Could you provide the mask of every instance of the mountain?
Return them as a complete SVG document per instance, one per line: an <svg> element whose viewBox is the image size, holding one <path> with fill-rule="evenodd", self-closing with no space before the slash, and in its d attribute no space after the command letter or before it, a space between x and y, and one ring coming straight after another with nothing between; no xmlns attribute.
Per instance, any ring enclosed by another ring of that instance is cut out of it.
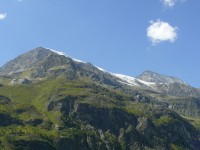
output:
<svg viewBox="0 0 200 150"><path fill-rule="evenodd" d="M145 71L136 78L149 82L153 82L159 84L159 83L161 84L165 84L176 83L174 82L178 83L187 85L186 84L186 83L179 79L175 77L168 76L159 74L155 72L151 71Z"/></svg>
<svg viewBox="0 0 200 150"><path fill-rule="evenodd" d="M38 65L40 61L42 61L49 55L55 55L54 52L50 51L47 49L41 48L39 47L25 54L18 56L16 59L12 60L4 65L0 70L0 74L3 75L8 75L25 71L33 66L34 66Z"/></svg>
<svg viewBox="0 0 200 150"><path fill-rule="evenodd" d="M153 82L155 84L151 84L151 89L158 92L168 95L180 97L193 97L200 98L200 90L196 88L192 87L191 86L187 84L183 81L175 77L168 76L159 74L151 71L145 71L140 75L136 78L149 82Z"/></svg>
<svg viewBox="0 0 200 150"><path fill-rule="evenodd" d="M0 68L0 149L16 149L14 150L29 149L38 150L43 149L47 150L78 149L134 149L138 150L142 149L151 150L155 149L160 150L192 149L196 150L200 149L198 118L200 117L200 101L198 97L198 90L186 84L180 80L172 77L168 77L154 73L151 80L140 77L132 77L124 75L111 73L93 65L70 57L61 52L45 48L40 47L27 52L10 61ZM159 91L158 85L169 85L177 83L176 96L168 92L164 92L165 86ZM191 92L187 91L185 96L177 94L181 92L177 90L184 87L187 89L191 87ZM196 95L193 94L195 89Z"/></svg>
<svg viewBox="0 0 200 150"><path fill-rule="evenodd" d="M63 53L55 51L50 49L39 47L28 52L7 63L2 67L0 69L0 75L5 78L5 82L8 83L13 81L11 80L27 79L31 81L36 81L41 80L45 78L66 77L70 78L71 79L76 79L80 77L88 77L95 81L118 86L118 82L114 81L116 80L111 74L103 72L96 67L89 63L86 63L81 61L64 55Z"/></svg>
<svg viewBox="0 0 200 150"><path fill-rule="evenodd" d="M200 116L199 107L193 110L193 113L190 111L194 108L191 106L198 105L198 101L195 101L200 99L200 90L190 86L183 81L177 78L169 76L163 75L150 71L145 71L140 75L136 77L132 77L125 75L112 73L105 70L101 68L94 66L90 63L87 63L68 56L66 54L51 49L39 47L35 49L31 50L26 53L21 55L5 64L4 66L0 68L0 79L1 87L3 83L4 84L14 85L17 84L28 84L37 82L43 80L51 79L59 77L66 77L71 80L76 80L80 78L88 78L93 81L102 84L113 87L113 88L122 90L130 94L139 92L143 94L153 97L160 105L160 101L167 103L170 109L174 110L180 114L189 116L196 117ZM183 105L177 108L175 102L176 102ZM186 111L179 110L180 107L183 107ZM182 99L185 98L190 99L186 101ZM182 103L177 101L181 99ZM173 105L171 100L173 98ZM192 107L185 107L187 105ZM188 105L193 103L194 105Z"/></svg>
<svg viewBox="0 0 200 150"><path fill-rule="evenodd" d="M49 49L45 48L39 47L28 52L7 63L2 67L0 69L0 76L6 76L5 80L11 84L16 83L29 83L28 79L31 81L36 80L40 80L44 78L50 78L61 76L67 76L72 79L76 79L83 76L92 78L92 80L100 82L105 84L112 85L117 87L126 86L126 85L148 89L168 95L180 97L193 97L200 98L200 90L190 86L184 82L177 78L163 75L150 71L146 71L137 77L132 77L120 74L111 73L93 65L70 57L65 55L64 53ZM27 82L20 82L25 81Z"/></svg>
<svg viewBox="0 0 200 150"><path fill-rule="evenodd" d="M194 88L187 84L183 81L175 77L168 76L159 74L152 71L145 71L140 75L136 77L132 77L120 74L112 74L117 77L120 83L134 87L138 87L146 90L142 94L147 94L157 99L157 104L161 102L162 104L163 105L184 116L191 117L199 118L200 116L200 89Z"/></svg>
<svg viewBox="0 0 200 150"><path fill-rule="evenodd" d="M131 77L126 75L118 74L111 74L113 75L118 78L120 78L117 80L121 83L132 86L143 87L145 88L152 87L150 86L155 84L154 82L150 82L138 79L139 78Z"/></svg>
<svg viewBox="0 0 200 150"><path fill-rule="evenodd" d="M111 74L118 78L117 82L118 81L123 84L135 87L138 87L150 90L161 93L167 95L179 97L191 97L200 98L200 89L194 88L187 84L183 81L175 77L168 76L159 74L151 71L145 71L140 75L136 77L126 76L128 75L116 74Z"/></svg>

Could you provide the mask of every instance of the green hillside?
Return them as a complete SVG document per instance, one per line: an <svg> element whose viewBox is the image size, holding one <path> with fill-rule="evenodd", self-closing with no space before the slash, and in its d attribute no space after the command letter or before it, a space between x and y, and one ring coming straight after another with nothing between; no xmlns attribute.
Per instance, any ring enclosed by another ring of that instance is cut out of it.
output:
<svg viewBox="0 0 200 150"><path fill-rule="evenodd" d="M14 149L18 150L25 149L72 149L163 149L194 149L198 142L196 129L184 119L172 111L163 107L136 101L134 94L128 94L119 89L118 90L110 86L102 85L94 82L88 78L82 78L75 80L70 80L66 78L55 78L25 85L1 85L0 90L0 149Z"/></svg>

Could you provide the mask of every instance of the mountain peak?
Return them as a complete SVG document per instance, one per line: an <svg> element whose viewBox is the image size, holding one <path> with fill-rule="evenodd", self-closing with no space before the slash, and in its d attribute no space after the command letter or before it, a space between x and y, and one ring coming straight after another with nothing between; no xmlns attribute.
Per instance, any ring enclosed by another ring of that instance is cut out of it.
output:
<svg viewBox="0 0 200 150"><path fill-rule="evenodd" d="M25 70L35 63L36 62L37 62L43 59L49 55L54 53L49 50L42 47L38 47L38 48L33 49L26 53L21 55L5 64L4 66L0 68L0 74L11 74L21 72Z"/></svg>
<svg viewBox="0 0 200 150"><path fill-rule="evenodd" d="M50 49L42 47L38 47L36 48L31 50L26 53L21 55L21 56L30 55L32 54L34 58L35 57L45 57L49 55L55 53L50 50Z"/></svg>
<svg viewBox="0 0 200 150"><path fill-rule="evenodd" d="M42 48L48 50L56 54L70 58L75 61L81 63L87 63L83 61L72 57L63 52L55 50L48 48ZM40 48L40 47L39 46L39 48Z"/></svg>
<svg viewBox="0 0 200 150"><path fill-rule="evenodd" d="M70 56L68 56L63 52L62 52L48 48L42 47L38 47L34 49L33 49L23 55L26 55L30 53L31 54L44 55L55 54L64 56L68 57Z"/></svg>
<svg viewBox="0 0 200 150"><path fill-rule="evenodd" d="M170 76L164 75L148 70L146 71L145 71L136 78L149 82L164 83L166 84L178 82L176 83L187 84L178 78Z"/></svg>

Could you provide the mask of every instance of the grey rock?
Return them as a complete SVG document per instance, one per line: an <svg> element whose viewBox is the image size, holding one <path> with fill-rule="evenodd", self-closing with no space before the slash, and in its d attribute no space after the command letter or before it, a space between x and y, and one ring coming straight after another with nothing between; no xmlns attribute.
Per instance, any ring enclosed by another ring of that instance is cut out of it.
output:
<svg viewBox="0 0 200 150"><path fill-rule="evenodd" d="M179 79L175 77L163 75L160 74L152 71L144 71L141 75L137 76L137 78L148 82L164 83L166 84L167 83L173 83L178 82L176 83L186 84L186 83Z"/></svg>
<svg viewBox="0 0 200 150"><path fill-rule="evenodd" d="M11 85L20 84L24 84L25 85L26 84L30 84L32 82L27 79L23 78L24 79L13 79L10 83Z"/></svg>

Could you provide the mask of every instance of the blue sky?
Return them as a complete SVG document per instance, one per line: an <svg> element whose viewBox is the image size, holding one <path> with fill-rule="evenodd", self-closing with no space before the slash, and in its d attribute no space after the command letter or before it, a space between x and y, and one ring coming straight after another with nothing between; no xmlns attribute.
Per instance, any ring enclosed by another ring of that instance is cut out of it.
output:
<svg viewBox="0 0 200 150"><path fill-rule="evenodd" d="M0 0L0 66L11 59L34 48L41 46L57 50L62 51L78 59L89 62L95 65L115 73L120 73L132 76L136 76L146 70L151 70L159 73L178 77L195 87L200 87L200 63L199 59L200 55L200 21L198 16L200 13L200 1L196 0L103 0L13 0Z"/></svg>

